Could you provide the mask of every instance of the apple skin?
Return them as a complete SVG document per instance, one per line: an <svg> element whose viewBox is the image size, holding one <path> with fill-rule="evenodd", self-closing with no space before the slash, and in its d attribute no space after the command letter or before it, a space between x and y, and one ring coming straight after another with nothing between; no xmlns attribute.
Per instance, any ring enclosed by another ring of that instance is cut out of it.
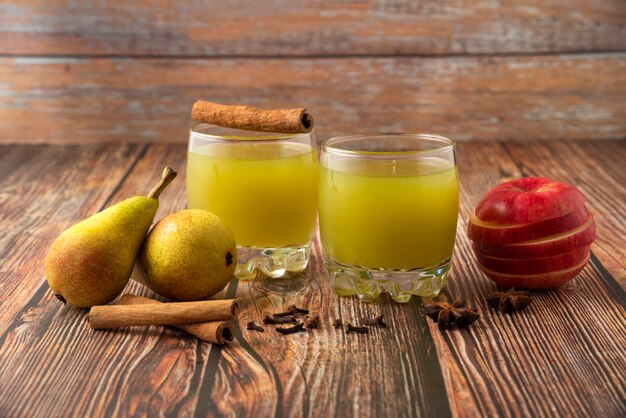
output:
<svg viewBox="0 0 626 418"><path fill-rule="evenodd" d="M569 269L577 265L584 259L589 258L589 246L576 249L570 252L542 258L524 259L505 259L492 257L484 254L479 251L475 251L475 255L478 262L482 267L495 272L504 274L527 275L534 275Z"/></svg>
<svg viewBox="0 0 626 418"><path fill-rule="evenodd" d="M514 244L484 244L473 242L472 245L474 249L486 255L499 258L526 259L542 258L552 256L569 252L579 248L590 246L595 239L596 233L596 226L592 215L589 212L589 218L583 225L571 231L535 240L527 241Z"/></svg>
<svg viewBox="0 0 626 418"><path fill-rule="evenodd" d="M492 280L501 287L508 288L513 287L517 289L539 290L555 288L564 284L577 275L585 266L589 259L589 254L579 264L569 269L533 275L520 275L501 273L490 270L478 264L482 271Z"/></svg>
<svg viewBox="0 0 626 418"><path fill-rule="evenodd" d="M469 219L467 232L469 239L477 243L488 244L511 244L545 237L565 232L581 226L584 222L588 220L589 214L587 209L584 205L574 211L563 216L535 223L516 225L507 225L483 222L475 214L471 214Z"/></svg>
<svg viewBox="0 0 626 418"><path fill-rule="evenodd" d="M547 289L559 286L570 280L583 269L590 256L590 247L596 236L595 220L585 206L585 196L573 186L547 179L534 177L513 180L494 187L482 199L469 219L467 233L472 243L478 266L489 278L501 286L528 289Z"/></svg>
<svg viewBox="0 0 626 418"><path fill-rule="evenodd" d="M499 185L490 190L479 203L475 210L475 214L481 221L498 224L531 224L565 216L584 206L585 198L581 192L571 185L543 178L530 177L513 180Z"/></svg>

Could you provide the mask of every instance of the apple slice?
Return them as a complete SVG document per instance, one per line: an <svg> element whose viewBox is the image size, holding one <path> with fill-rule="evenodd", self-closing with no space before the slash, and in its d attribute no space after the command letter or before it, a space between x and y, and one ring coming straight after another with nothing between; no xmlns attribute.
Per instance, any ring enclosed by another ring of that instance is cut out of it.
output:
<svg viewBox="0 0 626 418"><path fill-rule="evenodd" d="M588 220L589 214L587 209L584 205L574 211L563 216L535 223L516 225L505 225L486 222L481 220L473 212L470 216L467 233L469 238L477 243L498 244L511 244L545 237L569 231L580 226Z"/></svg>
<svg viewBox="0 0 626 418"><path fill-rule="evenodd" d="M475 212L477 218L485 222L500 224L530 224L561 217L571 213L584 206L585 197L579 190L570 185L543 178L532 177L513 180L499 185L490 190L477 205Z"/></svg>
<svg viewBox="0 0 626 418"><path fill-rule="evenodd" d="M505 274L526 275L533 275L568 269L578 265L581 261L589 256L589 246L576 249L570 252L548 257L528 259L507 259L492 257L484 254L479 251L475 251L476 258L480 265L492 271Z"/></svg>
<svg viewBox="0 0 626 418"><path fill-rule="evenodd" d="M492 280L500 286L507 288L513 287L521 289L528 289L533 290L548 289L560 286L575 277L584 267L589 259L588 254L581 262L574 266L567 269L552 272L533 275L521 275L501 273L488 269L478 263L482 271Z"/></svg>
<svg viewBox="0 0 626 418"><path fill-rule="evenodd" d="M514 244L507 244L503 245L493 244L472 243L473 248L486 255L500 258L527 259L542 258L570 252L576 249L588 246L592 244L595 238L596 232L596 226L592 215L590 212L588 219L583 225L570 231L534 240L526 241Z"/></svg>

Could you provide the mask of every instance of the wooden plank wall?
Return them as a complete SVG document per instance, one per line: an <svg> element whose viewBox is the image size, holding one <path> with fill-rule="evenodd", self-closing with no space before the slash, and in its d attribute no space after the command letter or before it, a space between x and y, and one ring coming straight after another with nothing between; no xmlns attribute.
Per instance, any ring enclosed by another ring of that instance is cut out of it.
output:
<svg viewBox="0 0 626 418"><path fill-rule="evenodd" d="M457 140L608 139L626 138L626 3L622 0L475 0L281 1L233 0L229 1L125 0L6 0L0 3L0 143L71 143L125 141L186 141L190 104L197 98L270 107L306 105L316 117L318 140L339 134L392 131L425 131L446 134Z"/></svg>

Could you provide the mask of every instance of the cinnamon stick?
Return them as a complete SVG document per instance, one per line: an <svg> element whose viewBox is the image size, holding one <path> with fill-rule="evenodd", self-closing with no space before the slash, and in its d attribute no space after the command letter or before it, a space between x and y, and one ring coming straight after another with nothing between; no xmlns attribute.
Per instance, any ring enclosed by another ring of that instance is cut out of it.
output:
<svg viewBox="0 0 626 418"><path fill-rule="evenodd" d="M230 323L223 321L208 322L185 324L174 324L173 326L193 335L202 340L215 344L223 345L227 341L232 341L234 336L234 331L233 327ZM118 304L123 305L152 304L163 303L153 299L131 294L124 294L119 299Z"/></svg>
<svg viewBox="0 0 626 418"><path fill-rule="evenodd" d="M265 110L249 106L226 105L200 100L193 103L191 115L194 120L220 126L251 131L286 133L307 133L312 130L314 122L312 117L305 108Z"/></svg>
<svg viewBox="0 0 626 418"><path fill-rule="evenodd" d="M91 327L95 329L101 329L143 325L172 325L234 319L237 305L235 300L212 300L192 302L178 302L153 304L121 305L104 305L92 307L88 316Z"/></svg>

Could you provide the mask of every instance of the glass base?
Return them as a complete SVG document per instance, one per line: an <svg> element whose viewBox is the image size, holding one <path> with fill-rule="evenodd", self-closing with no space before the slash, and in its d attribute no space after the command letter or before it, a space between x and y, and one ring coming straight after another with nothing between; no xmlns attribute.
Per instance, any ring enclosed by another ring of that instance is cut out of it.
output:
<svg viewBox="0 0 626 418"><path fill-rule="evenodd" d="M257 277L257 274L260 272L272 278L278 278L283 276L287 272L298 272L303 271L307 267L311 251L311 243L301 246L296 246L276 248L246 247L238 246L237 260L235 275L239 280L249 280Z"/></svg>
<svg viewBox="0 0 626 418"><path fill-rule="evenodd" d="M340 296L357 296L361 301L371 302L378 298L381 293L386 292L398 303L407 303L413 295L423 297L432 298L437 296L445 286L450 267L452 261L446 260L434 268L407 270L378 270L342 264L326 258L325 262L329 275L333 291Z"/></svg>

